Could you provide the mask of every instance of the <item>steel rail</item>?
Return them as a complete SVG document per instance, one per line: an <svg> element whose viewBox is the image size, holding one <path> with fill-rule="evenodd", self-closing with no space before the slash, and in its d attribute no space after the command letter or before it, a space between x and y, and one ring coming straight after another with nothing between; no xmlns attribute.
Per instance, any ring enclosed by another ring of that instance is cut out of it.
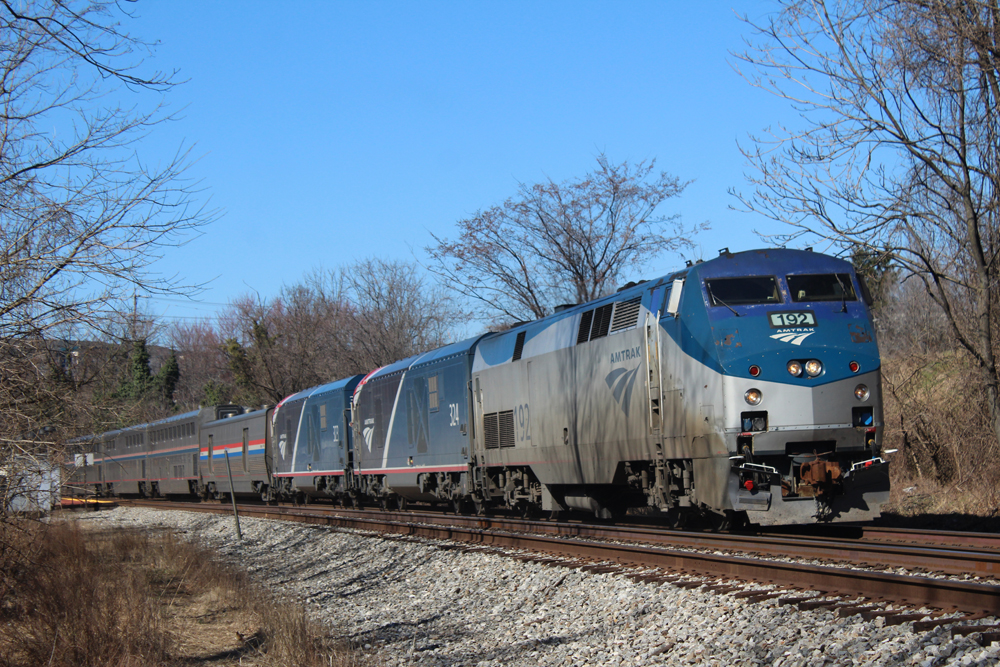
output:
<svg viewBox="0 0 1000 667"><path fill-rule="evenodd" d="M630 526L525 520L506 517L455 516L436 513L390 512L379 510L349 510L314 507L310 510L360 519L368 518L378 522L389 521L526 533L598 540L611 540L707 551L732 551L776 558L795 558L849 563L861 567L891 567L917 571L996 578L1000 576L1000 553L978 550L966 545L938 545L889 543L779 535L750 535L689 532ZM268 506L247 504L240 506L240 512L251 512L254 507L264 508ZM268 510L295 511L287 508L271 506ZM194 504L194 508L214 506Z"/></svg>
<svg viewBox="0 0 1000 667"><path fill-rule="evenodd" d="M328 510L343 515L374 517L404 522L418 522L494 530L537 533L568 537L625 541L687 549L738 551L766 556L835 561L873 567L899 567L911 570L986 577L1000 577L1000 553L981 552L964 545L910 545L776 535L748 535L675 531L643 527L544 521L528 521L505 517L477 517L444 515L433 513L388 512L376 510Z"/></svg>
<svg viewBox="0 0 1000 667"><path fill-rule="evenodd" d="M395 520L389 513L361 513L355 514L242 504L239 512L248 517L289 519L312 524L503 548L535 551L567 557L639 567L661 568L699 576L728 578L768 583L784 587L817 591L825 595L893 601L911 605L953 610L974 614L1000 615L1000 586L981 583L760 559L741 556L682 551L663 546L614 543L584 539L578 526L577 535L543 535L508 532L495 528L486 529L476 526L438 525ZM143 503L161 509L191 509L204 512L228 513L228 509L222 506Z"/></svg>

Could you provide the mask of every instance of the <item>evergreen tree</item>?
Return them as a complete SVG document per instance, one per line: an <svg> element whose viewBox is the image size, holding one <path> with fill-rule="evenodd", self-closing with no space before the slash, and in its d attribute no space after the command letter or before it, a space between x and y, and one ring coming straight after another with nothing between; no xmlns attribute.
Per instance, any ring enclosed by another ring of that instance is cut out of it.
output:
<svg viewBox="0 0 1000 667"><path fill-rule="evenodd" d="M180 373L179 364L174 350L172 349L170 355L158 371L155 377L155 384L162 399L164 404L169 407L173 405L173 401L174 393L180 378Z"/></svg>
<svg viewBox="0 0 1000 667"><path fill-rule="evenodd" d="M117 398L136 401L142 401L155 385L150 368L150 358L145 339L140 338L133 341L131 351L124 375L115 394Z"/></svg>

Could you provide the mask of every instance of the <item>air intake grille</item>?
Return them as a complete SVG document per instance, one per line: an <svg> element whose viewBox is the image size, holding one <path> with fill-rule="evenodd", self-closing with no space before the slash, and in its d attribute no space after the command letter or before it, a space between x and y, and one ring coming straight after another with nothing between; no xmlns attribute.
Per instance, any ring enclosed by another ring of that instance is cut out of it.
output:
<svg viewBox="0 0 1000 667"><path fill-rule="evenodd" d="M489 414L484 414L484 431L485 445L486 449L497 449L499 446L499 436L498 413L491 413Z"/></svg>
<svg viewBox="0 0 1000 667"><path fill-rule="evenodd" d="M516 338L515 347L512 358L513 362L514 361L520 360L522 356L526 333L523 331L518 333Z"/></svg>
<svg viewBox="0 0 1000 667"><path fill-rule="evenodd" d="M487 449L507 448L515 446L514 416L512 410L484 414L484 427L485 445Z"/></svg>
<svg viewBox="0 0 1000 667"><path fill-rule="evenodd" d="M590 329L593 318L593 310L589 310L582 314L578 335L577 344L580 344L589 340Z"/></svg>
<svg viewBox="0 0 1000 667"><path fill-rule="evenodd" d="M612 333L636 326L640 307L641 297L638 296L630 300L617 303L611 328Z"/></svg>
<svg viewBox="0 0 1000 667"><path fill-rule="evenodd" d="M614 303L599 307L595 310L594 321L590 338L592 340L607 336L609 331Z"/></svg>
<svg viewBox="0 0 1000 667"><path fill-rule="evenodd" d="M499 412L499 441L500 447L515 447L515 442L514 421L513 410Z"/></svg>

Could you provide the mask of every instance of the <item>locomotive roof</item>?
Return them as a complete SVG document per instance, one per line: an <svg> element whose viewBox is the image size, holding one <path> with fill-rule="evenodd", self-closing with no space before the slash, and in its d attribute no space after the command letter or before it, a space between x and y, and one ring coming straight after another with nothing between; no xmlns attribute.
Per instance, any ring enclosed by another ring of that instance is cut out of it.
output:
<svg viewBox="0 0 1000 667"><path fill-rule="evenodd" d="M422 367L452 356L470 353L478 342L483 339L490 336L497 335L492 333L486 333L433 350L422 355L413 362L410 367L415 368Z"/></svg>
<svg viewBox="0 0 1000 667"><path fill-rule="evenodd" d="M407 370L411 365L423 355L415 355L385 366L373 373L368 377L368 381Z"/></svg>
<svg viewBox="0 0 1000 667"><path fill-rule="evenodd" d="M356 375L325 384L316 386L299 392L285 399L285 403L329 392L340 390L345 390L352 391L354 386L365 376L362 375Z"/></svg>
<svg viewBox="0 0 1000 667"><path fill-rule="evenodd" d="M851 269L850 263L842 259L820 253L802 250L779 248L749 250L736 253L725 253L715 258L693 266L688 269L701 277L716 277L762 275L768 275L779 271L784 274L828 272L843 272Z"/></svg>

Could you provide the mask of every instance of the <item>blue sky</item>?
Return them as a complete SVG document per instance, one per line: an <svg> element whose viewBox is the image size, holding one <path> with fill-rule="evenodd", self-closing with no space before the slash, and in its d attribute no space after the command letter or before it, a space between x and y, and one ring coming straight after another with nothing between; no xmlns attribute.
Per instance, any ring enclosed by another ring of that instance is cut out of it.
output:
<svg viewBox="0 0 1000 667"><path fill-rule="evenodd" d="M780 232L781 227L760 217L730 210L729 188L746 189L737 143L790 115L786 105L745 83L733 69L730 50L739 50L749 31L736 14L760 18L774 7L766 2L267 2L140 2L126 28L135 35L161 42L148 64L163 70L176 68L187 82L169 95L168 103L181 117L159 129L139 146L140 156L149 161L168 159L181 144L192 145L199 159L188 174L205 188L200 200L223 215L183 248L169 250L157 267L162 273L209 284L198 303L150 299L146 309L166 321L211 316L228 300L253 290L267 299L314 268L333 268L369 256L423 260L432 234L454 236L454 223L513 195L519 182L561 181L586 174L602 151L614 162L656 159L660 168L692 183L682 196L663 205L663 214L680 213L687 224L708 221L713 229L697 236L693 258L714 256L719 248L746 249L762 245L753 231ZM665 255L632 278L656 276L684 263L682 257Z"/></svg>

